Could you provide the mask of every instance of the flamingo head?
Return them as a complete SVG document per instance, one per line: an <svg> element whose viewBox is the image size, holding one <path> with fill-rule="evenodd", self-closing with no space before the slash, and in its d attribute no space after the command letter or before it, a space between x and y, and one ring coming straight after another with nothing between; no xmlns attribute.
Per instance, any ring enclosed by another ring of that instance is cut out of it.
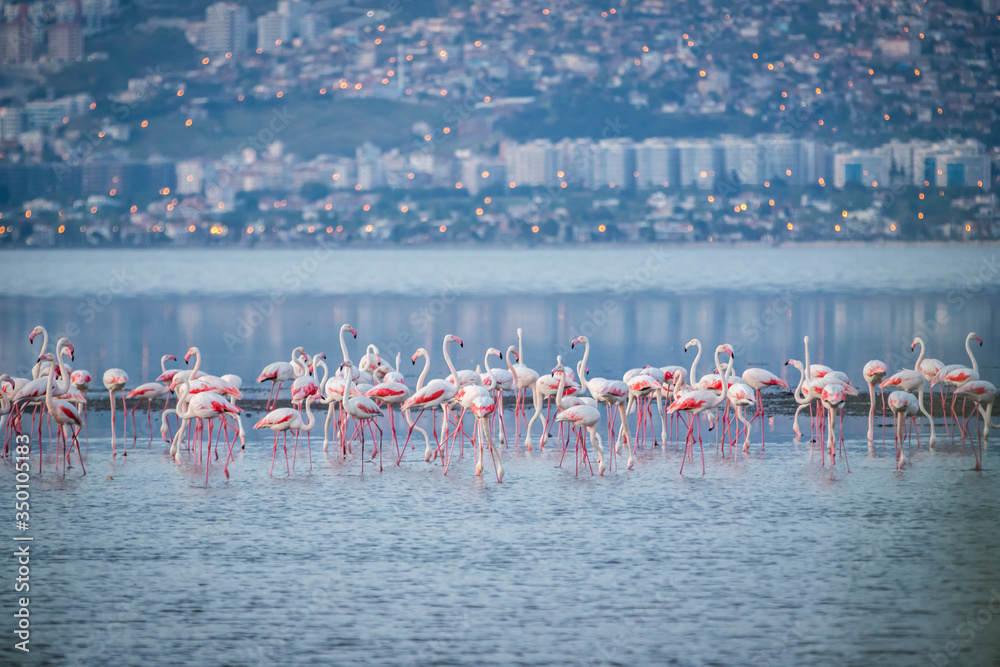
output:
<svg viewBox="0 0 1000 667"><path fill-rule="evenodd" d="M727 343L720 346L723 351L729 354L732 359L735 359L735 354L733 349L731 345Z"/></svg>
<svg viewBox="0 0 1000 667"><path fill-rule="evenodd" d="M514 360L514 362L519 362L519 356L517 350L515 346L512 345L508 347L507 353L509 358Z"/></svg>
<svg viewBox="0 0 1000 667"><path fill-rule="evenodd" d="M919 338L915 338L911 343L911 351L913 351L914 350L917 343L920 339Z"/></svg>
<svg viewBox="0 0 1000 667"><path fill-rule="evenodd" d="M587 336L577 336L571 343L571 349L573 349L576 344L582 344L586 345L588 342Z"/></svg>
<svg viewBox="0 0 1000 667"><path fill-rule="evenodd" d="M980 336L976 334L972 334L973 338L982 346L983 345L983 341L981 337Z"/></svg>
<svg viewBox="0 0 1000 667"><path fill-rule="evenodd" d="M685 353L690 347L694 346L699 345L699 343L698 339L692 339L687 343L685 344L684 349Z"/></svg>
<svg viewBox="0 0 1000 667"><path fill-rule="evenodd" d="M36 326L29 335L29 343L33 344L33 341L36 336L44 333L44 329L40 326Z"/></svg>
<svg viewBox="0 0 1000 667"><path fill-rule="evenodd" d="M487 351L487 356L496 356L500 358L501 359L503 358L502 354L498 349L490 347Z"/></svg>
<svg viewBox="0 0 1000 667"><path fill-rule="evenodd" d="M427 357L427 352L425 348L418 348L418 350L413 354L411 358L411 362L415 365L416 362L419 357Z"/></svg>
<svg viewBox="0 0 1000 667"><path fill-rule="evenodd" d="M785 363L785 365L791 365L796 368L800 370L802 370L803 367L801 362L797 360L793 359L788 359Z"/></svg>
<svg viewBox="0 0 1000 667"><path fill-rule="evenodd" d="M176 357L173 355L164 355L163 359L166 360L171 360L176 361Z"/></svg>
<svg viewBox="0 0 1000 667"><path fill-rule="evenodd" d="M199 353L198 347L191 346L186 353L184 359L186 364L188 364L191 357Z"/></svg>
<svg viewBox="0 0 1000 667"><path fill-rule="evenodd" d="M341 333L350 332L355 339L357 338L357 333L355 329L349 324L344 324L341 328Z"/></svg>
<svg viewBox="0 0 1000 667"><path fill-rule="evenodd" d="M349 369L353 367L353 363L349 360L345 360L347 361L342 362L339 367L339 370L342 370L346 368Z"/></svg>
<svg viewBox="0 0 1000 667"><path fill-rule="evenodd" d="M457 342L460 346L464 348L464 345L462 339L452 334L448 334L445 338L445 342Z"/></svg>

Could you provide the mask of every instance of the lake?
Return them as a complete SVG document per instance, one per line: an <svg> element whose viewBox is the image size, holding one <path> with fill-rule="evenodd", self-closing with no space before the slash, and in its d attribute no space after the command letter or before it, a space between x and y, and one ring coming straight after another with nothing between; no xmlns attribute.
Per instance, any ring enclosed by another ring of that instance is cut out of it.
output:
<svg viewBox="0 0 1000 667"><path fill-rule="evenodd" d="M681 477L678 443L646 448L633 471L613 467L604 477L574 476L573 451L560 469L557 445L526 451L519 443L504 450L505 481L475 477L469 452L444 476L440 465L423 463L422 447L406 452L401 465L360 465L357 451L345 461L314 442L311 471L301 446L293 474L270 477L271 432L249 431L226 480L214 462L208 480L196 456L177 465L141 419L135 447L129 423L129 457L111 458L109 415L91 412L85 477L77 466L57 473L47 446L42 474L32 465L31 653L22 657L8 640L0 655L29 664L512 664L549 665L719 664L997 664L1000 658L997 512L1000 508L1000 459L988 445L982 472L974 472L970 443L941 436L933 452L926 447L926 423L910 466L896 473L891 430L868 448L863 417L844 420L850 474L839 459L833 472L811 459L809 439L796 441L784 412L767 425L767 452L720 459L705 428L707 474L689 463ZM799 246L772 248L701 245L555 249L517 248L69 251L1 252L6 282L0 302L0 371L26 374L39 350L26 337L37 323L73 339L77 367L91 370L97 400L102 370L115 365L130 373L129 388L157 377L160 357L200 346L208 372L240 374L248 397L263 398L268 389L252 382L266 363L288 359L295 345L340 360L339 326L349 321L360 334L347 345L355 363L372 342L391 358L398 349L410 384L421 369L407 360L419 345L431 351L431 376L444 376L441 337L452 332L465 340L451 351L457 368L474 368L490 345L505 350L524 329L524 363L546 373L560 353L574 365L582 353L568 342L581 333L591 337L590 373L613 378L635 365L691 364L683 344L697 336L708 348L698 368L709 370L708 353L721 341L734 344L737 366L760 365L797 382L783 361L802 357L802 336L810 335L812 360L843 370L862 388L861 367L879 357L894 370L913 366L913 335L925 338L928 356L968 364L963 340L973 330L985 339L974 351L984 380L1000 378L1000 246ZM13 462L1 464L13 486ZM17 604L9 589L2 608Z"/></svg>

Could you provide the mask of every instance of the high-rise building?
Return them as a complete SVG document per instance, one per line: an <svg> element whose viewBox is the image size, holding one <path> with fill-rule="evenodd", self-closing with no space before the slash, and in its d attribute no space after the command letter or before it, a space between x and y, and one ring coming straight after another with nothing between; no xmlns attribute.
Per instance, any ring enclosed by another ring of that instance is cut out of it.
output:
<svg viewBox="0 0 1000 667"><path fill-rule="evenodd" d="M601 139L595 147L594 172L593 188L615 188L630 187L634 182L634 148L632 140L623 138Z"/></svg>
<svg viewBox="0 0 1000 667"><path fill-rule="evenodd" d="M21 18L4 24L0 28L0 62L15 63L28 63L34 59L34 46L31 29L26 18Z"/></svg>
<svg viewBox="0 0 1000 667"><path fill-rule="evenodd" d="M231 2L218 2L206 8L206 21L204 49L210 53L220 54L230 52L235 55L243 53L247 50L249 16L247 8Z"/></svg>
<svg viewBox="0 0 1000 667"><path fill-rule="evenodd" d="M511 142L504 142L503 149L509 180L519 186L527 186L531 187L540 186L557 180L556 171L557 151L549 140L536 140L527 144L518 144Z"/></svg>
<svg viewBox="0 0 1000 667"><path fill-rule="evenodd" d="M720 139L720 145L723 156L723 172L720 176L720 180L735 185L757 186L763 183L763 152L760 145L754 140L724 134Z"/></svg>
<svg viewBox="0 0 1000 667"><path fill-rule="evenodd" d="M833 185L838 188L842 188L849 183L854 183L867 187L888 187L889 180L890 159L884 150L853 150L849 152L835 153L834 160Z"/></svg>
<svg viewBox="0 0 1000 667"><path fill-rule="evenodd" d="M77 21L56 23L48 28L48 58L53 61L70 62L81 61L83 57L83 36L82 27Z"/></svg>
<svg viewBox="0 0 1000 667"><path fill-rule="evenodd" d="M716 149L712 142L706 139L688 139L677 142L680 166L680 183L682 187L695 187L699 189L711 189L717 174L717 169L721 167L721 149L719 159L716 158Z"/></svg>
<svg viewBox="0 0 1000 667"><path fill-rule="evenodd" d="M990 191L990 157L984 153L982 144L975 140L970 139L963 141L949 141L922 146L914 150L914 184L922 186L926 184L937 187L980 187L986 191Z"/></svg>
<svg viewBox="0 0 1000 667"><path fill-rule="evenodd" d="M7 141L14 140L24 130L24 114L23 109L16 107L0 107L0 141Z"/></svg>
<svg viewBox="0 0 1000 667"><path fill-rule="evenodd" d="M280 50L284 46L290 46L291 34L289 27L289 16L275 11L270 11L257 18L257 49L263 52Z"/></svg>
<svg viewBox="0 0 1000 667"><path fill-rule="evenodd" d="M650 189L680 185L679 166L679 152L671 140L660 138L648 138L635 146L635 170L637 174L635 179L636 187L640 189Z"/></svg>

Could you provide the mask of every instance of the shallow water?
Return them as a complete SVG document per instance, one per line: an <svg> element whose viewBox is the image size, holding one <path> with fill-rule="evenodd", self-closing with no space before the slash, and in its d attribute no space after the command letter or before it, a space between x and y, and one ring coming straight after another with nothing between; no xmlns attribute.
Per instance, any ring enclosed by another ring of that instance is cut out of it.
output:
<svg viewBox="0 0 1000 667"><path fill-rule="evenodd" d="M614 468L603 478L574 474L573 451L559 469L557 448L504 450L505 482L475 478L468 450L448 474L421 460L422 445L379 475L377 465L323 453L318 433L310 472L301 447L292 476L269 476L272 437L252 430L226 481L217 462L207 471L193 454L177 466L139 420L142 438L127 457L110 458L108 413L92 413L86 477L74 466L64 477L47 454L42 475L32 459L32 651L25 664L551 664L997 664L1000 657L997 511L1000 507L1000 459L987 447L983 472L974 472L971 450L942 436L934 453L923 444L907 469L895 473L891 439L869 456L863 418L845 420L850 474L839 457L834 474L810 458L808 442L794 442L788 417L777 415L767 431L767 450L736 461L718 459L706 435L707 474L702 477L697 453L680 477L676 445L647 450L633 471ZM102 370L117 365L130 372L130 387L157 376L160 356L199 345L209 372L242 374L249 396L266 393L252 382L263 364L286 357L296 344L340 360L336 331L347 320L360 332L348 349L357 361L366 342L377 342L386 356L401 349L408 379L421 370L405 361L420 344L432 352L432 374L445 374L439 341L449 331L465 339L452 353L458 368L474 368L486 347L516 344L515 328L524 328L525 362L545 372L560 354L575 364L582 351L567 349L572 337L583 332L592 338L591 374L611 377L640 364L691 363L682 346L690 337L735 344L739 369L750 363L784 373L784 359L802 356L802 335L811 335L813 360L846 370L860 386L863 362L879 356L894 368L913 367L913 334L923 334L931 357L965 363L964 334L975 329L985 342L974 350L985 378L997 381L1000 278L989 269L999 249L919 247L899 249L687 249L637 275L650 249L491 251L471 262L463 249L400 255L373 250L323 260L308 281L269 294L264 269L302 261L296 251L116 254L56 251L0 254L11 278L0 304L0 369L26 373L39 349L25 341L34 324L73 334L77 367L91 370L97 397ZM722 275L698 286L687 271L721 255L734 276L749 276L734 290ZM594 283L594 275L565 268L604 257L627 282ZM116 286L109 283L111 265L129 272L144 264L172 270ZM485 267L493 273L456 282L435 276L435 266ZM354 282L336 278L344 267L372 270ZM803 255L824 279L801 281ZM25 274L32 266L53 267L36 282ZM12 661L11 642L0 647L0 662ZM892 289L904 273L914 289ZM0 598L6 611L16 603L11 591Z"/></svg>

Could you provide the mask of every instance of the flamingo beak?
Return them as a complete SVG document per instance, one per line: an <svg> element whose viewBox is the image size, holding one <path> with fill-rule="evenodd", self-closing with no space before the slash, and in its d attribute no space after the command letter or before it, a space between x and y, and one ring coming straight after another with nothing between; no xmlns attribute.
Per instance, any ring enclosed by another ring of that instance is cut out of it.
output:
<svg viewBox="0 0 1000 667"><path fill-rule="evenodd" d="M350 330L352 334L355 339L357 338L357 334L356 330L352 327Z"/></svg>
<svg viewBox="0 0 1000 667"><path fill-rule="evenodd" d="M500 353L498 353L498 355L501 360L503 359L502 352Z"/></svg>

